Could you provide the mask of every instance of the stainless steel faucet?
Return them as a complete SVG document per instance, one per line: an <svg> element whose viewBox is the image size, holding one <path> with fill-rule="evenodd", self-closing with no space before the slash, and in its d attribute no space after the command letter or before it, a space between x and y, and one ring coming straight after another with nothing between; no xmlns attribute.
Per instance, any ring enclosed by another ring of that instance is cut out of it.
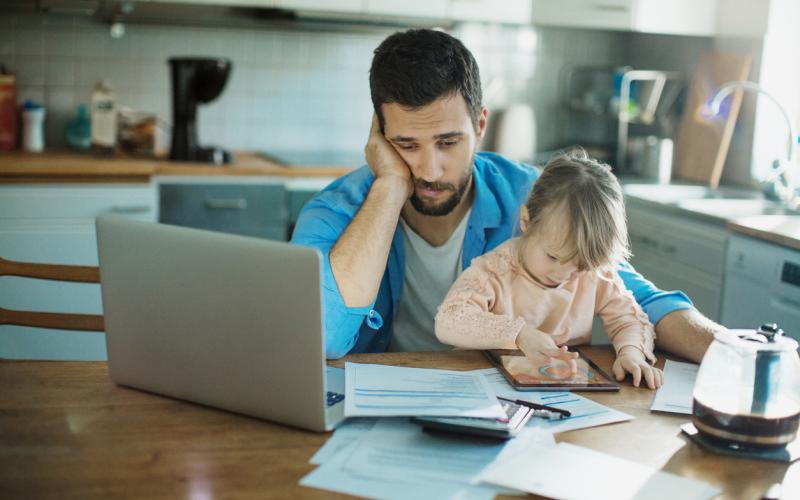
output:
<svg viewBox="0 0 800 500"><path fill-rule="evenodd" d="M735 80L722 85L714 96L709 107L712 116L718 115L723 101L730 94L738 89L750 91L763 95L768 98L777 106L785 120L788 131L788 135L786 159L774 159L772 172L765 181L768 195L773 193L781 201L794 210L800 209L800 198L797 187L796 172L792 172L795 145L797 136L788 113L781 103L771 94L755 82L740 80Z"/></svg>

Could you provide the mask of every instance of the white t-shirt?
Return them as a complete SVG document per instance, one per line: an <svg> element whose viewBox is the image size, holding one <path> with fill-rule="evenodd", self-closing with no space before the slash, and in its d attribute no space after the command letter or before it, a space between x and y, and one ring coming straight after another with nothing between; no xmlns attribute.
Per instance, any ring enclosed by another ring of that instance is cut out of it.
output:
<svg viewBox="0 0 800 500"><path fill-rule="evenodd" d="M462 256L463 242L469 216L468 211L447 242L440 246L432 246L422 238L401 218L400 223L403 236L405 252L405 272L403 289L389 347L389 351L422 351L449 350L453 347L439 342L435 335L434 320L439 305L462 270Z"/></svg>

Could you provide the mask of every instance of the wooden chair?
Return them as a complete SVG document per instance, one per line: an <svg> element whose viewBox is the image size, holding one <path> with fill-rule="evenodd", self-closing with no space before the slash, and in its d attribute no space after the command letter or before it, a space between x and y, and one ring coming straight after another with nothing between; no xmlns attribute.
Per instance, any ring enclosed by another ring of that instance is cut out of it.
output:
<svg viewBox="0 0 800 500"><path fill-rule="evenodd" d="M89 331L104 331L103 315L64 313L55 313L11 310L0 308L0 324L55 329ZM0 276L12 276L59 281L93 283L100 283L99 268L94 266L59 265L17 262L0 258Z"/></svg>

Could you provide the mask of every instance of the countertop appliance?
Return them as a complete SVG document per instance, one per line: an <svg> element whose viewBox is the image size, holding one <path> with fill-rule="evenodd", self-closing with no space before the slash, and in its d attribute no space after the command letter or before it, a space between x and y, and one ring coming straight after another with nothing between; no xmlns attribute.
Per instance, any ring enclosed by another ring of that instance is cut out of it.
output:
<svg viewBox="0 0 800 500"><path fill-rule="evenodd" d="M766 322L775 322L783 326L787 335L800 341L800 251L734 233L729 240L726 258L726 270L722 293L721 322L728 327L739 328Z"/></svg>
<svg viewBox="0 0 800 500"><path fill-rule="evenodd" d="M216 164L230 163L232 156L229 152L217 147L199 147L196 120L198 103L209 103L217 98L224 88L230 74L232 64L229 59L219 58L170 58L169 62L171 70L173 106L173 122L170 160L200 162Z"/></svg>

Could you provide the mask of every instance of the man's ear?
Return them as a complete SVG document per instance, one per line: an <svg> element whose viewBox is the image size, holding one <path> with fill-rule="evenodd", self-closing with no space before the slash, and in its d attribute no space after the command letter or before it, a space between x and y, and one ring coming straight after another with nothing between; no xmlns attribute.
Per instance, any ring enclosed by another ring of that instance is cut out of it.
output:
<svg viewBox="0 0 800 500"><path fill-rule="evenodd" d="M478 124L477 137L478 141L482 140L485 135L487 128L488 123L489 111L487 107L483 106L480 111L478 118Z"/></svg>
<svg viewBox="0 0 800 500"><path fill-rule="evenodd" d="M527 231L530 222L530 218L528 212L527 207L523 205L520 209L520 218L519 223L521 232L524 233Z"/></svg>

